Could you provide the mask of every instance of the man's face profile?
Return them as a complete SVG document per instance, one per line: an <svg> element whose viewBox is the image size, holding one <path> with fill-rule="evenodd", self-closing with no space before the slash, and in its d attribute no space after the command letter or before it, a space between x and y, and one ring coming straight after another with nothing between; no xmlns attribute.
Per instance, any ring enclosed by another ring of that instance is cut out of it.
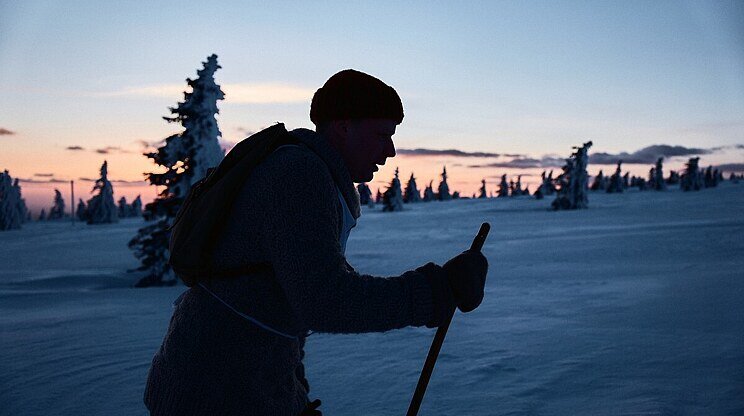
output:
<svg viewBox="0 0 744 416"><path fill-rule="evenodd" d="M396 153L392 137L396 131L396 121L388 119L360 119L358 120L347 120L337 121L336 127L344 139L341 152L350 174L354 182L369 182L373 177L374 172L378 170L378 165L384 165L387 158L394 157Z"/></svg>

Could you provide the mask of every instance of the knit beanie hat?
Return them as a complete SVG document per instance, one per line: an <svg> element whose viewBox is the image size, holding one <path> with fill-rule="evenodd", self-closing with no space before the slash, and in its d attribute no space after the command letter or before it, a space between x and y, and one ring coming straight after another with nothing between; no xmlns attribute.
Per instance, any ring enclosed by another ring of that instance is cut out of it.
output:
<svg viewBox="0 0 744 416"><path fill-rule="evenodd" d="M326 121L346 119L375 118L393 119L399 125L404 117L401 99L393 88L373 76L352 69L348 69L337 73L327 80L323 86L315 92L311 103L310 116L311 121L317 125L322 122Z"/></svg>

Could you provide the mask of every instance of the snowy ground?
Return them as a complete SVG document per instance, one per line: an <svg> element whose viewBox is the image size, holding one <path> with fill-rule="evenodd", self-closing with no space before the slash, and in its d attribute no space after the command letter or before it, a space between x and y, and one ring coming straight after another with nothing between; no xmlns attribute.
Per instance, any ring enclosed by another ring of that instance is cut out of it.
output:
<svg viewBox="0 0 744 416"><path fill-rule="evenodd" d="M744 415L744 184L725 183L718 188L692 193L631 192L622 195L590 194L590 210L573 212L547 212L550 200L513 199L421 204L396 214L366 211L348 244L349 261L361 272L383 275L396 274L429 261L442 262L467 247L482 221L491 221L492 230L484 250L491 264L484 304L470 315L456 314L419 414L428 415ZM141 399L150 358L159 346L170 316L172 302L185 288L131 289L136 277L125 272L137 264L125 244L142 222L136 218L113 225L28 224L21 230L0 233L0 415L133 415L146 413ZM321 398L325 415L404 415L435 331L411 328L382 334L352 335L315 334L308 339L306 363L312 398Z"/></svg>

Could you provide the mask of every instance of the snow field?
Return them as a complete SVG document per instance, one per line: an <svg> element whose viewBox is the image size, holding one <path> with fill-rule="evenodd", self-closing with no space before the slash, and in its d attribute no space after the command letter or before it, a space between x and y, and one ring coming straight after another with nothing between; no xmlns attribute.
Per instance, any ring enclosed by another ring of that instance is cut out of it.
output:
<svg viewBox="0 0 744 416"><path fill-rule="evenodd" d="M361 272L383 276L397 274L431 260L440 264L469 246L481 222L490 221L492 229L483 251L491 262L484 303L473 313L455 315L421 409L420 415L523 415L744 414L744 406L744 226L744 186L725 182L717 188L687 194L671 188L668 192L589 193L589 210L547 212L551 199L512 198L407 204L404 212L384 213L363 207L363 215L348 241L348 261ZM0 232L0 406L0 415L147 414L141 400L148 365L166 330L172 302L185 288L132 289L137 276L125 272L138 264L125 244L142 224L140 219L123 219L120 223L95 226L65 223L30 223L21 230ZM325 415L404 415L435 331L430 329L409 328L380 334L348 335L313 334L308 340L305 362L313 398L321 398Z"/></svg>

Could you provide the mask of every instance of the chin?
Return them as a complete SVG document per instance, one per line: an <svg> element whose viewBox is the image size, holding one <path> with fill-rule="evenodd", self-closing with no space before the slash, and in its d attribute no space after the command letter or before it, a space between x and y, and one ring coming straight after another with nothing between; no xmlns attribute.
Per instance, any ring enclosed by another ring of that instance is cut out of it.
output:
<svg viewBox="0 0 744 416"><path fill-rule="evenodd" d="M358 175L354 178L352 178L353 182L358 183L366 182L370 182L373 178L373 173L367 173L369 174Z"/></svg>

